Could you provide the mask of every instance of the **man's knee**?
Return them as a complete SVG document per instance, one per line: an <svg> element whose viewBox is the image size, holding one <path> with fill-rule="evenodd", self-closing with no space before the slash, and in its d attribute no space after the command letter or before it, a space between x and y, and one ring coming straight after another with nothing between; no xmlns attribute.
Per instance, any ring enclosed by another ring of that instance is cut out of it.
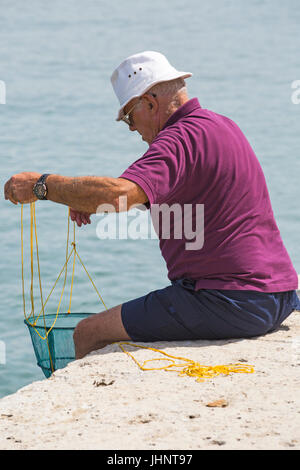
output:
<svg viewBox="0 0 300 470"><path fill-rule="evenodd" d="M75 358L78 359L82 358L89 353L95 350L100 349L111 343L111 341L105 341L99 337L92 334L90 327L87 323L86 320L82 320L76 327L73 334L73 338L75 350Z"/></svg>
<svg viewBox="0 0 300 470"><path fill-rule="evenodd" d="M115 341L127 340L130 339L123 325L121 314L122 305L118 306L98 314L92 315L80 321L76 327L73 334L73 342L74 340L76 358L84 357L85 355L94 350L99 349Z"/></svg>
<svg viewBox="0 0 300 470"><path fill-rule="evenodd" d="M89 330L89 328L86 319L82 320L76 325L76 326L73 333L73 339L75 347L75 349L82 343L84 342L85 338L89 336L88 332Z"/></svg>

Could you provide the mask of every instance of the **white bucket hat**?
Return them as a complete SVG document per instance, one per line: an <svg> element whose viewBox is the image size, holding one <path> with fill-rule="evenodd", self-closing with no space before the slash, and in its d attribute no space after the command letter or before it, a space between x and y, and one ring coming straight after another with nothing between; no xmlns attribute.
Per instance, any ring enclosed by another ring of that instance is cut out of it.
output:
<svg viewBox="0 0 300 470"><path fill-rule="evenodd" d="M121 106L116 119L117 121L121 120L124 114L123 109L129 101L144 94L153 86L158 83L175 79L180 77L185 78L191 77L192 73L185 72L176 70L169 62L163 54L152 51L146 51L131 56L126 59L116 68L111 77L112 86Z"/></svg>

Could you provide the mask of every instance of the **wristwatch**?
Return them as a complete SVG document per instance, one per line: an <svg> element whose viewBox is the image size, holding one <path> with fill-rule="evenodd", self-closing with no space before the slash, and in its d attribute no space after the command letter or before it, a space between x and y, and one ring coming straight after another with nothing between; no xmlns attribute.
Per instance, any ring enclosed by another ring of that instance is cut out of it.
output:
<svg viewBox="0 0 300 470"><path fill-rule="evenodd" d="M43 174L34 185L33 190L33 192L38 199L43 200L47 199L46 194L47 196L47 187L45 182L47 177L50 175L48 174Z"/></svg>

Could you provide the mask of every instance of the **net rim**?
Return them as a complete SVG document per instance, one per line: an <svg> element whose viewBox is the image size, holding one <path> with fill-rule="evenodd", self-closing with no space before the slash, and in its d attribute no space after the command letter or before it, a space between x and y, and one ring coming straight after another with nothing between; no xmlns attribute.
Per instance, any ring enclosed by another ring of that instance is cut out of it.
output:
<svg viewBox="0 0 300 470"><path fill-rule="evenodd" d="M45 330L44 320L44 318L46 322L47 320L52 321L52 323L56 316L55 312L52 314L44 314L46 315L40 317L38 321L41 323L39 324L38 322L35 326L34 323L34 319L32 318L28 319L24 319L24 323L28 326L29 329L40 329ZM83 319L88 317L91 315L95 315L95 313L79 312L74 312L70 313L59 313L58 319L61 318L70 318L83 317ZM60 326L59 324L55 324L52 328L54 330L59 330L63 329L72 330L74 329L76 325L70 326ZM50 329L52 324L51 325L47 326L46 324L46 330Z"/></svg>

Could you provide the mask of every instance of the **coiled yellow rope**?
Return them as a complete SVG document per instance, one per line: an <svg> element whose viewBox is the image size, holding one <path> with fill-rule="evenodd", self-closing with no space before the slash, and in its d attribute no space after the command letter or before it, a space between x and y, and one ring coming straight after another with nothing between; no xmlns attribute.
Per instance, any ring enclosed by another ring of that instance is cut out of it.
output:
<svg viewBox="0 0 300 470"><path fill-rule="evenodd" d="M133 359L133 360L139 367L142 371L159 370L172 371L177 370L180 376L186 376L196 377L196 382L202 382L206 378L212 378L219 375L228 375L232 373L254 373L254 366L239 363L224 365L206 366L187 358L174 356L157 349L127 342L118 342L117 344L121 349L125 353ZM130 352L123 347L125 345L132 346L138 348L147 349L161 354L167 357L167 359L163 358L156 358L145 360L141 365ZM155 361L167 361L171 362L169 364L161 367L154 367L150 368L145 366L147 363ZM182 361L181 363L175 362L176 361Z"/></svg>

